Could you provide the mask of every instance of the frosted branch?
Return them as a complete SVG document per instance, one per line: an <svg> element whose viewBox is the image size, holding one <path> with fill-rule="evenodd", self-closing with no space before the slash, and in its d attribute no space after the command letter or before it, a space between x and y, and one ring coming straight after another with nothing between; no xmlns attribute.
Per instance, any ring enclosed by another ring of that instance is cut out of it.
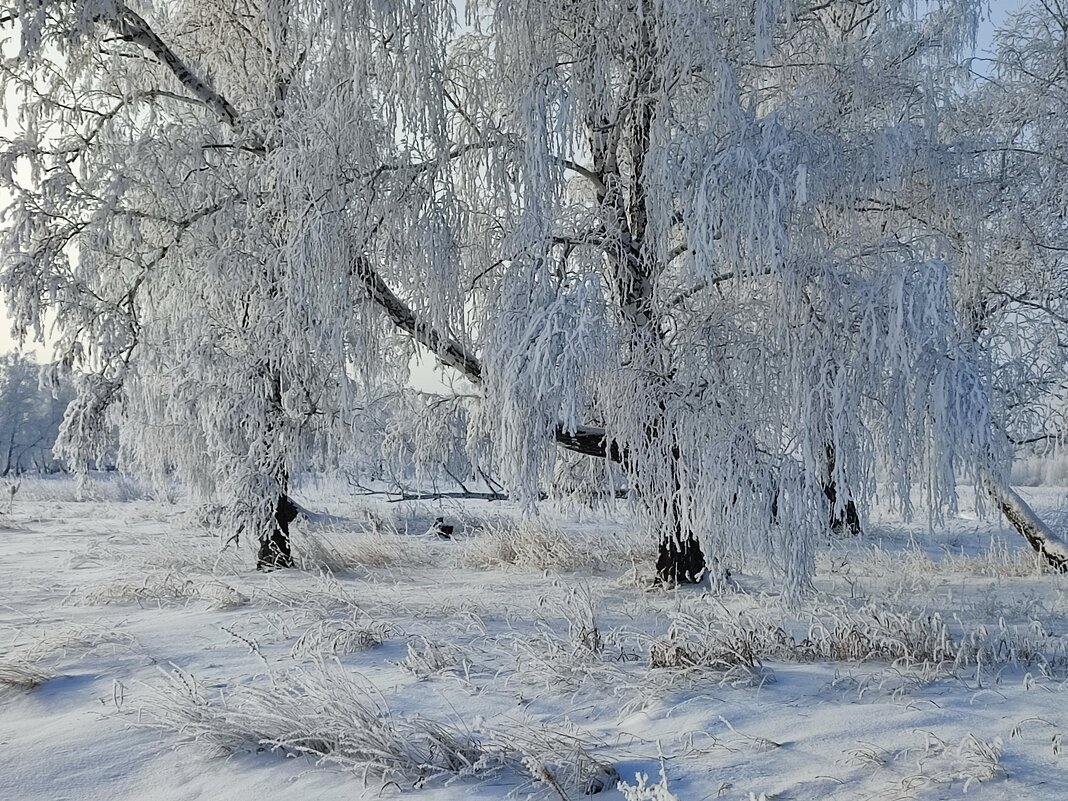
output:
<svg viewBox="0 0 1068 801"><path fill-rule="evenodd" d="M214 112L221 121L234 128L238 126L240 116L236 108L205 79L195 74L177 54L161 39L144 19L125 4L116 3L117 15L105 18L123 38L142 47L152 53L159 62L170 70L174 77L202 103Z"/></svg>

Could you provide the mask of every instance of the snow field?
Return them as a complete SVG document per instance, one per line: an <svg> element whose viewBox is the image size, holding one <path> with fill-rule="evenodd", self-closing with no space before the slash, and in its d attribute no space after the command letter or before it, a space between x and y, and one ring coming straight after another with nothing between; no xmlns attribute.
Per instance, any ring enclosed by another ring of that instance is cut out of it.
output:
<svg viewBox="0 0 1068 801"><path fill-rule="evenodd" d="M654 548L634 536L623 508L612 518L522 520L507 503L387 504L308 485L299 500L322 515L296 527L300 570L255 574L247 548L220 550L221 538L201 525L211 514L138 498L135 488L94 485L86 502L64 481L24 482L0 524L0 799L345 799L413 795L421 799L579 798L601 787L600 798L633 801L724 799L1063 799L1066 775L1060 740L1068 727L1068 602L1064 578L1044 571L1010 531L963 515L936 532L883 515L864 539L823 543L813 592L793 607L753 565L733 565L733 590L714 596L703 589L649 590ZM1028 499L1055 521L1064 490L1029 490ZM420 535L439 513L457 524L453 542Z"/></svg>

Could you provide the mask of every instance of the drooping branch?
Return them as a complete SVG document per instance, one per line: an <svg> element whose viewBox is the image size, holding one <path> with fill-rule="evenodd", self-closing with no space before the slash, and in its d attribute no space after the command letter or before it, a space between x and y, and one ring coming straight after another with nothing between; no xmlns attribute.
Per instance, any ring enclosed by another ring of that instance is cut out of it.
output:
<svg viewBox="0 0 1068 801"><path fill-rule="evenodd" d="M421 319L386 283L365 256L360 256L352 267L353 273L363 284L370 299L383 310L394 325L432 353L441 364L455 369L475 384L482 384L483 370L481 361L468 347ZM199 101L214 112L222 123L236 130L240 129L240 114L237 108L206 79L193 72L186 64L143 18L124 4L118 3L117 15L106 18L123 38L146 49ZM581 426L571 431L558 425L555 434L556 441L563 447L585 455L622 462L626 456L615 443L610 443L605 429ZM566 167L592 180L599 191L605 190L599 172L568 161ZM486 142L453 151L449 157L461 156L469 150L486 147Z"/></svg>
<svg viewBox="0 0 1068 801"><path fill-rule="evenodd" d="M1000 290L993 290L990 294L1003 298L1008 301L1031 309L1044 312L1057 322L1063 324L1068 324L1068 317L1059 313L1052 308L1050 301L1042 302L1036 301L1020 295Z"/></svg>
<svg viewBox="0 0 1068 801"><path fill-rule="evenodd" d="M380 276L365 256L359 256L353 266L353 274L361 280L371 300L381 308L395 325L432 353L440 363L458 370L473 383L480 384L482 380L482 366L480 361L467 347L439 331L419 318L407 304L396 295Z"/></svg>
<svg viewBox="0 0 1068 801"><path fill-rule="evenodd" d="M392 323L433 354L440 364L456 369L474 384L482 384L483 369L480 359L466 346L421 319L384 281L365 256L356 259L353 271L363 284L371 300L383 310ZM571 431L558 425L555 434L556 443L580 454L622 462L625 455L616 443L610 442L605 429L582 425Z"/></svg>

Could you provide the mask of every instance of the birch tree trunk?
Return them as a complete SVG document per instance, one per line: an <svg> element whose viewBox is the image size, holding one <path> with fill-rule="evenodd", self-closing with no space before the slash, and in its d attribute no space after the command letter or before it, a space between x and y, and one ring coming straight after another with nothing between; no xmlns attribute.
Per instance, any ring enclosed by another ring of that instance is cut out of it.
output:
<svg viewBox="0 0 1068 801"><path fill-rule="evenodd" d="M836 533L857 536L861 531L860 517L855 502L851 497L847 497L839 510L838 501L839 488L834 478L835 464L835 450L833 445L828 445L826 449L827 459L827 470L823 490L829 505L829 526Z"/></svg>
<svg viewBox="0 0 1068 801"><path fill-rule="evenodd" d="M1045 562L1060 572L1068 572L1068 544L1041 519L1021 496L1007 484L1002 485L988 477L985 482L987 491L1009 523L1021 534Z"/></svg>
<svg viewBox="0 0 1068 801"><path fill-rule="evenodd" d="M257 570L265 571L294 567L291 547L289 526L297 517L297 507L285 493L279 495L275 508L273 530L266 535L260 537L257 558Z"/></svg>
<svg viewBox="0 0 1068 801"><path fill-rule="evenodd" d="M256 570L267 571L294 566L288 525L296 519L298 509L288 496L289 488L289 472L286 466L268 458L262 469L265 476L276 481L277 497L274 503L274 511L266 529L259 532ZM269 403L265 411L267 437L276 441L283 437L284 415L281 371L277 365L269 364L264 368L270 389ZM284 459L284 451L273 455Z"/></svg>

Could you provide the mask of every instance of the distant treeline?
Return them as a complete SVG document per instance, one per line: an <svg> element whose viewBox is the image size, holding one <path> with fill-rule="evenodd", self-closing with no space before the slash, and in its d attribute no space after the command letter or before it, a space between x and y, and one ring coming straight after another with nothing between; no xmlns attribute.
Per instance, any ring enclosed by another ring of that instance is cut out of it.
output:
<svg viewBox="0 0 1068 801"><path fill-rule="evenodd" d="M51 453L66 409L71 397L71 390L68 380L48 378L48 371L31 359L19 354L0 355L0 477L30 472L57 472L65 470L65 465Z"/></svg>

